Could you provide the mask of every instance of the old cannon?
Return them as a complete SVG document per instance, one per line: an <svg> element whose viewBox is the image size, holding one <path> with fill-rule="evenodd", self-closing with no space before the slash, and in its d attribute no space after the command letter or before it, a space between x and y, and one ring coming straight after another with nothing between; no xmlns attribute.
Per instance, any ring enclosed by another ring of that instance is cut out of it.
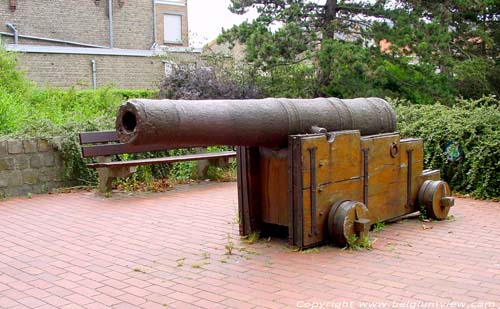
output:
<svg viewBox="0 0 500 309"><path fill-rule="evenodd" d="M287 232L290 245L306 248L330 241L342 246L354 239L362 239L367 236L371 225L378 221L384 221L415 212L423 206L430 217L444 220L454 202L448 184L440 179L439 170L423 170L423 139L402 139L396 131L396 117L390 105L382 99L368 98L344 100L333 98L311 99L214 100L202 101L170 100L130 100L121 106L117 115L116 126L121 141L136 144L155 144L176 147L223 145L238 146L238 191L240 234L245 235L259 231L282 231Z"/></svg>

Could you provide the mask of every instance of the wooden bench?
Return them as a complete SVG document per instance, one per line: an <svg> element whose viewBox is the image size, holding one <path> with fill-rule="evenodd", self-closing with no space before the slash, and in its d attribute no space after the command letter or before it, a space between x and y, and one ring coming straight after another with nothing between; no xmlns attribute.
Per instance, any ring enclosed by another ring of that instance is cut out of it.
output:
<svg viewBox="0 0 500 309"><path fill-rule="evenodd" d="M237 156L235 151L226 151L218 152L189 154L185 155L122 161L112 161L112 156L122 154L129 154L156 151L165 151L171 149L160 145L136 145L120 143L116 131L100 131L96 132L83 132L79 134L79 138L82 152L82 157L87 158L96 157L97 163L86 164L88 167L97 169L99 180L98 190L102 193L106 193L111 191L112 180L115 178L123 178L132 175L136 170L137 166L153 164L166 164L185 161L208 160L211 162L221 159L226 159ZM208 168L208 163L204 165Z"/></svg>

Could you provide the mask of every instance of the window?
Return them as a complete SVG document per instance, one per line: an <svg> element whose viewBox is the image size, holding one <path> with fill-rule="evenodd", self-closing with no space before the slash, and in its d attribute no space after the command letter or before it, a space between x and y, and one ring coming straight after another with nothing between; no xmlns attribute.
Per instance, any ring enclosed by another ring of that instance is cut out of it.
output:
<svg viewBox="0 0 500 309"><path fill-rule="evenodd" d="M181 15L177 15L165 14L164 17L164 42L167 43L182 43L182 17Z"/></svg>
<svg viewBox="0 0 500 309"><path fill-rule="evenodd" d="M164 64L165 76L169 76L171 75L173 71L176 66L176 64L174 62L170 61L164 61Z"/></svg>

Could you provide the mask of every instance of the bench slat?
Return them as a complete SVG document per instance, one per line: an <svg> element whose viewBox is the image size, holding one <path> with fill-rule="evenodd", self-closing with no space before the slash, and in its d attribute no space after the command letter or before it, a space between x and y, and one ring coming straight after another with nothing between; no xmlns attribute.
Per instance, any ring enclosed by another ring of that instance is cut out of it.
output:
<svg viewBox="0 0 500 309"><path fill-rule="evenodd" d="M142 145L120 144L109 144L105 145L85 146L81 146L82 152L82 156L84 157L107 156L117 154L125 154L138 153L154 151L164 151L169 149L162 145Z"/></svg>
<svg viewBox="0 0 500 309"><path fill-rule="evenodd" d="M236 156L236 151L224 151L222 152L218 152L195 154L191 154L187 155L166 157L135 160L98 163L89 164L86 166L93 168L102 168L106 167L110 168L115 167L123 167L145 165L151 164L168 163L173 163L178 162L199 160L208 159L214 159L219 158L232 157Z"/></svg>
<svg viewBox="0 0 500 309"><path fill-rule="evenodd" d="M117 142L119 141L117 133L117 131L99 131L95 132L83 132L79 134L80 142L80 144L87 144L100 143L113 142Z"/></svg>

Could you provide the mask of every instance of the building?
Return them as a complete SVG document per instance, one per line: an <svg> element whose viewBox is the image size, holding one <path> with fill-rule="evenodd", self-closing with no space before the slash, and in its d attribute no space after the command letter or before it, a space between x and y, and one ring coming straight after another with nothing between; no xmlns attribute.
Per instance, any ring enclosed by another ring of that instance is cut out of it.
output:
<svg viewBox="0 0 500 309"><path fill-rule="evenodd" d="M40 87L66 87L89 88L111 85L118 88L140 89L149 88L156 88L172 61L194 63L198 62L200 50L189 48L187 0L0 0L0 39L7 49L24 53L19 58L19 68L25 72L28 78L36 82Z"/></svg>

